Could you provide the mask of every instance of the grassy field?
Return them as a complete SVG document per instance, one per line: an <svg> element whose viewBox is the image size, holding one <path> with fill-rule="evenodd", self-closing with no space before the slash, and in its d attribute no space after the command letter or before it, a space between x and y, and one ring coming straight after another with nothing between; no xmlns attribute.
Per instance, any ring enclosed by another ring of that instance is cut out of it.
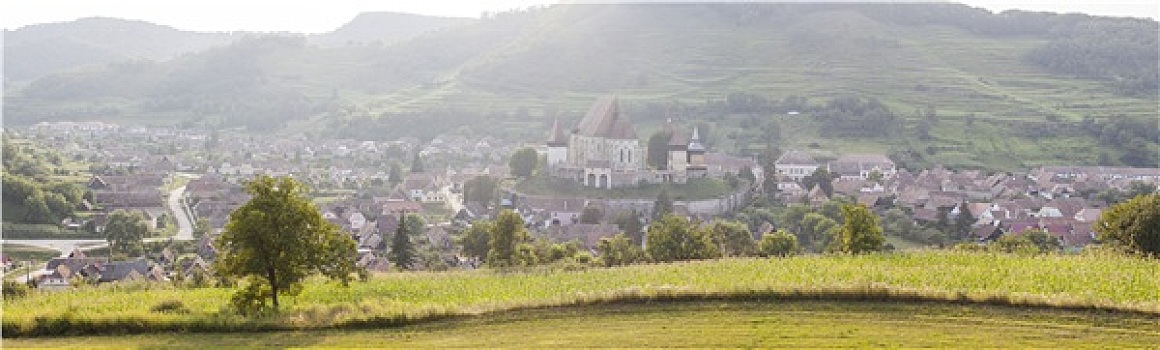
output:
<svg viewBox="0 0 1160 350"><path fill-rule="evenodd" d="M801 347L927 347L948 348L1037 347L1070 348L1147 347L1160 343L1160 327L1156 318L1144 316L970 305L834 302L767 303L718 301L706 302L608 305L535 309L433 322L396 328L253 333L165 334L16 339L5 339L6 348L162 348L308 347L465 348L496 348L685 347L709 348L730 347L794 348Z"/></svg>
<svg viewBox="0 0 1160 350"><path fill-rule="evenodd" d="M226 308L231 289L211 288L188 290L130 285L97 287L59 293L41 294L4 303L3 330L6 337L25 335L128 333L182 331L239 331L304 329L323 327L377 327L399 325L435 318L537 307L600 303L622 300L658 300L750 297L777 300L823 299L842 300L931 300L1033 306L1130 310L1160 315L1160 261L1108 255L1052 256L1027 257L972 253L919 251L910 253L861 256L806 256L783 259L741 259L570 271L544 270L516 273L486 271L386 274L343 288L332 283L314 282L307 284L300 296L283 299L283 313L255 320L236 316ZM181 301L181 312L155 312L150 309L167 301Z"/></svg>

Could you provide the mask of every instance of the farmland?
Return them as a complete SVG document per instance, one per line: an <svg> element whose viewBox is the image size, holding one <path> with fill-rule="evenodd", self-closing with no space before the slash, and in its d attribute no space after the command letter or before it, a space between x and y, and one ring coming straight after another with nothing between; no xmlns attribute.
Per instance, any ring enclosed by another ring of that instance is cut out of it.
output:
<svg viewBox="0 0 1160 350"><path fill-rule="evenodd" d="M957 252L920 252L855 256L805 256L781 259L740 259L636 266L608 269L549 269L514 272L476 271L463 272L387 274L351 284L349 288L319 281L308 283L299 296L287 299L280 314L256 318L243 318L228 311L229 288L182 289L128 284L88 288L67 292L34 295L4 303L3 327L5 336L170 332L174 331L219 332L396 326L444 318L541 307L672 300L741 300L934 301L1053 308L1119 310L1154 315L1160 313L1160 261L1105 254L1026 256ZM177 301L178 307L155 311L160 305Z"/></svg>

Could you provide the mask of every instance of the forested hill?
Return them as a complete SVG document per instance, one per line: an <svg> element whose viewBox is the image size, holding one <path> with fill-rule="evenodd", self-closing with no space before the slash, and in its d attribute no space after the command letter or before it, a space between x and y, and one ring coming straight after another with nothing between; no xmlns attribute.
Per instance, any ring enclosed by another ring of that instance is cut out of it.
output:
<svg viewBox="0 0 1160 350"><path fill-rule="evenodd" d="M1090 149L1077 162L1096 163L1091 147L1102 147L1100 128L1110 121L1129 120L1111 133L1155 122L1157 115L1157 21L1012 11L999 14L956 4L671 4L667 5L560 5L500 14L435 29L402 42L377 41L350 45L320 45L316 36L249 36L232 44L161 63L145 62L127 63L45 77L5 96L5 122L20 124L49 120L88 118L244 126L266 131L307 116L328 115L327 125L341 133L386 137L414 130L388 126L399 114L418 120L457 115L428 128L450 128L475 122L466 116L491 116L487 126L502 126L494 118L515 115L509 122L526 121L525 117L570 116L587 107L596 96L615 94L630 108L651 103L704 103L741 92L777 101L794 96L804 107L825 108L827 101L844 96L872 99L900 118L900 130L911 133L925 117L923 149L927 153L944 152L940 147L963 147L954 153L986 152L1016 159L1046 151L1059 152L1047 158L1066 159L1067 154ZM981 135L994 138L985 149L949 132L970 129L961 124L938 124L939 119L960 123L968 118ZM1014 140L1067 137L1069 148L1051 144L1009 144ZM895 145L896 136L859 143L880 149ZM1149 134L1126 132L1128 137L1144 139L1143 149L1156 148ZM705 112L689 118L721 116L718 110ZM826 130L801 130L805 134L825 136ZM1118 159L1124 150L1114 150L1103 158ZM664 115L634 115L639 121Z"/></svg>

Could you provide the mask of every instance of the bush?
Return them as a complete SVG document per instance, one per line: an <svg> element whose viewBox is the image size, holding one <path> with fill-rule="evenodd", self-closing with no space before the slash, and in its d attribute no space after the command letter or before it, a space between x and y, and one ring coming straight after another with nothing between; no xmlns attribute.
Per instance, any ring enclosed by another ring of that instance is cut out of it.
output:
<svg viewBox="0 0 1160 350"><path fill-rule="evenodd" d="M1104 241L1113 242L1123 246L1130 251L1147 256L1160 257L1160 195L1154 194L1138 196L1126 202L1115 205L1104 211L1094 227L1099 234L1099 238Z"/></svg>
<svg viewBox="0 0 1160 350"><path fill-rule="evenodd" d="M150 311L157 313L178 313L183 314L191 312L181 301L177 300L166 300L153 306Z"/></svg>
<svg viewBox="0 0 1160 350"><path fill-rule="evenodd" d="M759 248L761 255L769 257L776 256L781 257L793 255L798 251L798 246L797 237L784 230L779 230L763 237L759 243Z"/></svg>
<svg viewBox="0 0 1160 350"><path fill-rule="evenodd" d="M30 287L26 284L13 281L4 281L2 289L3 299L8 300L21 298L27 296L31 291Z"/></svg>

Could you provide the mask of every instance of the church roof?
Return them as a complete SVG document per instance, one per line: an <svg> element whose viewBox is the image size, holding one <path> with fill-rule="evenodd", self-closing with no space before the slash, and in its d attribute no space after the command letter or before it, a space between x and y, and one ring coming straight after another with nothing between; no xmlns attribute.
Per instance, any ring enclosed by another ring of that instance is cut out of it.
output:
<svg viewBox="0 0 1160 350"><path fill-rule="evenodd" d="M620 115L619 111L618 100L614 97L602 97L592 106L576 128L575 132L585 136L615 139L636 139L637 137L633 126L630 121Z"/></svg>
<svg viewBox="0 0 1160 350"><path fill-rule="evenodd" d="M547 146L565 146L568 142L568 140L562 129L560 128L558 119L556 119L553 124L553 126L547 141Z"/></svg>

